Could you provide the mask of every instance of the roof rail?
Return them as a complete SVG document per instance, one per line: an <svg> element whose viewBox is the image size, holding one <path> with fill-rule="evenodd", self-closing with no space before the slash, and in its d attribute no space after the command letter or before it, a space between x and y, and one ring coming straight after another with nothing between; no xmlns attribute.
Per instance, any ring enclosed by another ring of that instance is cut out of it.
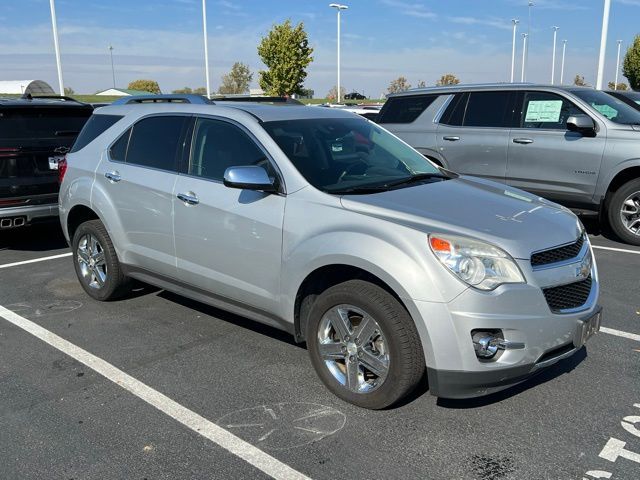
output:
<svg viewBox="0 0 640 480"><path fill-rule="evenodd" d="M128 105L137 104L160 103L175 103L198 104L211 104L215 103L203 95L191 94L152 94L148 95L136 95L123 97L113 102L112 105Z"/></svg>
<svg viewBox="0 0 640 480"><path fill-rule="evenodd" d="M213 98L218 101L239 102L262 103L280 104L281 103L292 105L304 105L303 103L293 98L276 96L261 96L239 95L218 95Z"/></svg>
<svg viewBox="0 0 640 480"><path fill-rule="evenodd" d="M68 96L60 95L38 95L34 96L30 93L24 93L20 98L24 100L45 99L51 99L68 101L72 101L78 103L85 103L78 100Z"/></svg>

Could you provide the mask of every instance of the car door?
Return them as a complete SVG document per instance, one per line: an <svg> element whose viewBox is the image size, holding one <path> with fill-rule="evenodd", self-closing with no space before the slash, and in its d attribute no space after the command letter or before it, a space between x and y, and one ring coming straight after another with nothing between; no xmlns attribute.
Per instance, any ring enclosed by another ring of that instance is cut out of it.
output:
<svg viewBox="0 0 640 480"><path fill-rule="evenodd" d="M606 132L601 130L595 137L567 130L567 120L571 115L586 114L569 99L556 93L541 91L524 91L519 94L517 114L519 118L517 127L511 130L508 154L507 179L508 184L559 202L578 206L582 203L590 203L594 194L606 140Z"/></svg>
<svg viewBox="0 0 640 480"><path fill-rule="evenodd" d="M141 268L165 276L176 277L176 268L172 218L173 210L173 190L177 175L177 156L181 153L183 146L181 139L190 116L163 115L142 118L115 141L107 150L105 157L99 166L96 176L97 187L106 193L99 198L108 199L111 205L101 206L100 210L114 214L117 219L108 222L109 228L118 230L113 232L121 262L129 266Z"/></svg>
<svg viewBox="0 0 640 480"><path fill-rule="evenodd" d="M223 184L224 171L230 166L261 165L273 176L277 175L269 156L248 131L239 125L220 118L203 117L196 119L188 164L178 178L174 192L174 227L178 274L180 280L218 297L252 306L263 311L272 311L279 298L283 218L286 198L282 195L230 188Z"/></svg>
<svg viewBox="0 0 640 480"><path fill-rule="evenodd" d="M449 169L459 173L478 176L502 182L506 181L507 153L512 112L512 91L478 91L478 92L460 93L454 96L441 118L437 130L437 141L438 149Z"/></svg>

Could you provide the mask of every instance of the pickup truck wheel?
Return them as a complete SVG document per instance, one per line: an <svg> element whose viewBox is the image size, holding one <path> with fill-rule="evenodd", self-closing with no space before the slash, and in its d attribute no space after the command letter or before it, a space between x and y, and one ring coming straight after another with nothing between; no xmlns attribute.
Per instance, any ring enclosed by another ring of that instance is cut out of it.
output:
<svg viewBox="0 0 640 480"><path fill-rule="evenodd" d="M621 186L612 196L608 203L607 212L610 227L619 238L626 243L634 245L640 245L640 179L634 179Z"/></svg>
<svg viewBox="0 0 640 480"><path fill-rule="evenodd" d="M82 287L89 296L100 301L106 301L114 299L120 296L126 291L128 284L128 279L122 272L114 247L104 225L98 220L91 220L82 224L77 228L72 241L72 245L75 270Z"/></svg>
<svg viewBox="0 0 640 480"><path fill-rule="evenodd" d="M413 321L402 305L388 292L376 285L362 280L350 280L332 287L318 296L311 309L308 328L307 343L312 363L321 380L334 394L346 401L365 408L378 409L389 407L410 393L420 383L425 367L421 343Z"/></svg>

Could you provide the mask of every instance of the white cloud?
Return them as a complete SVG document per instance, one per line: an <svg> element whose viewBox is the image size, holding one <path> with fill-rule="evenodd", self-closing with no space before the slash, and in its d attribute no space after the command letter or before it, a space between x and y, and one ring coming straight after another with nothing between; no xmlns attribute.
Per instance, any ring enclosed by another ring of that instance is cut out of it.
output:
<svg viewBox="0 0 640 480"><path fill-rule="evenodd" d="M397 9L403 14L409 16L420 18L433 19L437 18L436 14L427 9L425 5L421 3L415 3L398 0L381 0L380 3L386 6Z"/></svg>

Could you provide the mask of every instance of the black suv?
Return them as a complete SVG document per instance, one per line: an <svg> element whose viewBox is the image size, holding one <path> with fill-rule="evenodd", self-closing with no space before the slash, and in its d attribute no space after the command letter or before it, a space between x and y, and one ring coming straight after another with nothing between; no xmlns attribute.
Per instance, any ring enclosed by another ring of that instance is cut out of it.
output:
<svg viewBox="0 0 640 480"><path fill-rule="evenodd" d="M345 94L344 97L345 100L362 100L366 99L366 96L361 94L357 92L350 92L352 93Z"/></svg>
<svg viewBox="0 0 640 480"><path fill-rule="evenodd" d="M94 107L67 97L33 97L26 95L20 98L8 99L0 99L0 228L5 229L23 226L37 220L58 216L58 164L73 144L80 131L92 113Z"/></svg>

